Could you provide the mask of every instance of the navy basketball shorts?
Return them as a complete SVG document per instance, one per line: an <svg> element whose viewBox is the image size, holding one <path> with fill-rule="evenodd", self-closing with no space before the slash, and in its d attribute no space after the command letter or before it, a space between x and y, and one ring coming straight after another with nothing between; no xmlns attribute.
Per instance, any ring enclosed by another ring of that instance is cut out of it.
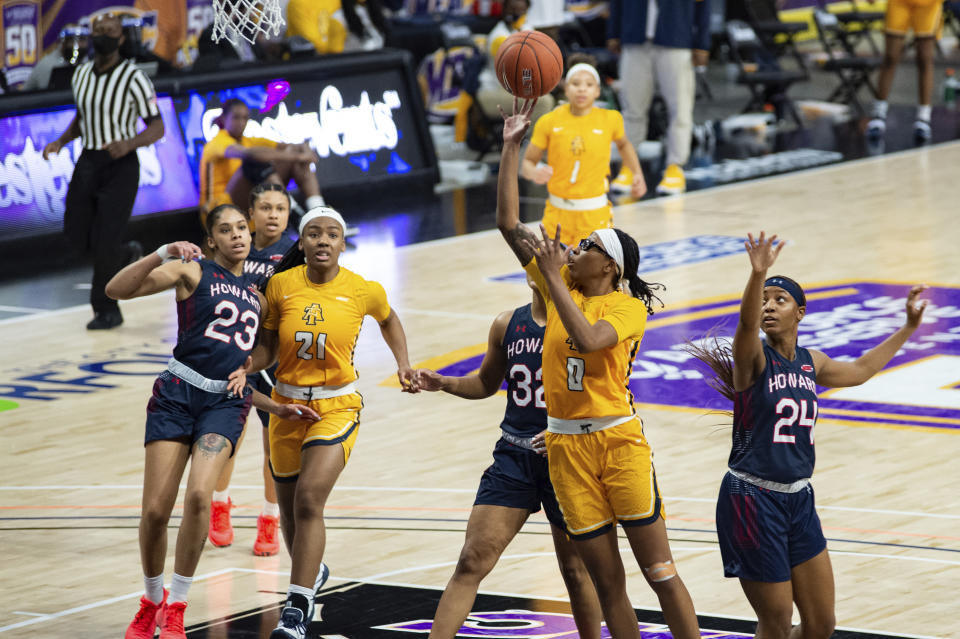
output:
<svg viewBox="0 0 960 639"><path fill-rule="evenodd" d="M813 558L827 547L815 506L814 493L810 485L795 493L781 493L756 486L727 473L722 481L716 509L716 523L725 576L761 582L782 582L791 580L791 568Z"/></svg>
<svg viewBox="0 0 960 639"><path fill-rule="evenodd" d="M158 376L153 387L153 393L147 405L145 444L156 440L189 440L192 445L204 435L210 433L222 435L232 444L231 457L235 450L237 441L242 433L252 404L252 394L248 391L244 397L231 397L225 394L208 392L191 385L168 371L164 371Z"/></svg>
<svg viewBox="0 0 960 639"><path fill-rule="evenodd" d="M564 521L549 477L548 466L546 458L531 450L510 443L501 438L497 443L493 451L494 463L483 472L474 505L491 505L525 509L532 513L538 512L542 506L549 522L566 531Z"/></svg>

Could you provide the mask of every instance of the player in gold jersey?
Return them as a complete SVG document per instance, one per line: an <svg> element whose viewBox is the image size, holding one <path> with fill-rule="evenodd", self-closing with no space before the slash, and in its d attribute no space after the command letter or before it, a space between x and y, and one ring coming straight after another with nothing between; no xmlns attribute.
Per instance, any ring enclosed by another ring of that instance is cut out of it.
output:
<svg viewBox="0 0 960 639"><path fill-rule="evenodd" d="M623 117L618 111L596 107L594 103L600 94L600 77L594 66L585 62L572 64L566 76L564 89L568 102L554 109L537 120L522 162L522 176L539 184L546 184L549 193L544 212L543 224L552 232L558 224L562 229L561 243L572 245L596 229L613 227L612 208L608 198L611 143L616 144L626 170L622 175L629 175L631 195L637 199L647 191L634 147L625 135ZM546 164L538 165L545 154Z"/></svg>
<svg viewBox="0 0 960 639"><path fill-rule="evenodd" d="M627 385L634 357L659 285L649 285L638 276L639 250L635 241L622 231L609 228L597 229L572 249L560 246L560 228L552 241L541 224L542 241L520 222L516 175L520 144L529 125L531 103L527 102L506 119L498 188L497 224L507 242L543 294L548 308L542 356L544 389L548 419L546 440L550 475L569 534L578 542L577 548L597 588L607 626L615 639L639 639L637 620L626 591L624 567L618 549L616 524L620 522L646 579L657 595L673 637L694 639L700 636L692 600L677 572L668 544L663 509L652 462L652 452L633 408L633 398ZM621 290L625 281L629 294Z"/></svg>
<svg viewBox="0 0 960 639"><path fill-rule="evenodd" d="M338 212L325 206L309 210L301 220L299 244L286 254L266 286L266 310L250 370L260 370L278 361L273 398L279 403L308 405L320 415L320 421L308 423L272 418L269 425L270 463L276 486L285 541L292 558L291 582L279 625L270 636L275 639L302 638L312 617L314 591L325 580L326 570L322 563L325 544L324 506L328 496L347 461L357 437L362 398L355 385L358 376L353 364L353 355L364 316L369 315L379 323L383 337L396 359L400 381L405 391L416 392L415 375L409 364L404 332L397 314L390 308L383 287L340 266L337 261L344 248L345 222Z"/></svg>

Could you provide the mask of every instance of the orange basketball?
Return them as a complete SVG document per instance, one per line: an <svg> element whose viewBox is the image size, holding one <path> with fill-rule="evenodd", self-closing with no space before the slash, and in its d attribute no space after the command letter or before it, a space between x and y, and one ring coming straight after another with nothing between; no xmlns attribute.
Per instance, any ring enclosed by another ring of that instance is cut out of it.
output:
<svg viewBox="0 0 960 639"><path fill-rule="evenodd" d="M559 82L563 68L562 56L558 46L552 38L540 31L521 31L511 35L501 44L496 57L494 68L500 83L507 91L518 98L527 99L537 98L550 92Z"/></svg>

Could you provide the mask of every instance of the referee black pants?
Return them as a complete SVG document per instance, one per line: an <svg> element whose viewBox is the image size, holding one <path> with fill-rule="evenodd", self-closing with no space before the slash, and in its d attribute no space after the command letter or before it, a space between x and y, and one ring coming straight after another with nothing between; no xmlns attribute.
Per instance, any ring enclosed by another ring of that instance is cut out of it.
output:
<svg viewBox="0 0 960 639"><path fill-rule="evenodd" d="M94 266L90 301L95 313L119 311L118 303L105 295L105 285L122 267L127 254L122 238L127 223L131 215L139 184L139 161L135 151L116 159L111 158L108 152L85 149L78 160L71 179L65 201L64 232L70 242L86 255L92 254Z"/></svg>

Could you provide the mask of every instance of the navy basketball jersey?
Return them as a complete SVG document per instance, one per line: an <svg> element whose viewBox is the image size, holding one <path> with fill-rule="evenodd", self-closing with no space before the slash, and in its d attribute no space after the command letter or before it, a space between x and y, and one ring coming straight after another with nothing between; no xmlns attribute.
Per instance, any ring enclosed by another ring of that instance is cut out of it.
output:
<svg viewBox="0 0 960 639"><path fill-rule="evenodd" d="M275 268L289 248L295 244L297 240L289 235L283 234L276 242L261 249L251 246L249 255L244 264L243 271L249 282L262 291L266 282L273 273Z"/></svg>
<svg viewBox="0 0 960 639"><path fill-rule="evenodd" d="M507 363L506 374L508 401L501 429L510 434L525 438L534 436L546 428L547 419L542 382L542 353L544 328L535 323L531 315L531 304L515 309L504 335L502 346L505 352Z"/></svg>
<svg viewBox="0 0 960 639"><path fill-rule="evenodd" d="M253 348L260 320L260 302L246 276L237 276L210 260L199 260L202 275L195 292L188 298L177 303L178 319L178 340L173 352L174 358L209 379L226 380L231 373L243 364Z"/></svg>
<svg viewBox="0 0 960 639"><path fill-rule="evenodd" d="M815 461L814 430L818 409L814 365L808 349L797 347L794 361L787 360L764 342L763 347L766 363L763 373L749 389L735 393L733 443L728 467L760 478L781 483L789 483L812 476Z"/></svg>

